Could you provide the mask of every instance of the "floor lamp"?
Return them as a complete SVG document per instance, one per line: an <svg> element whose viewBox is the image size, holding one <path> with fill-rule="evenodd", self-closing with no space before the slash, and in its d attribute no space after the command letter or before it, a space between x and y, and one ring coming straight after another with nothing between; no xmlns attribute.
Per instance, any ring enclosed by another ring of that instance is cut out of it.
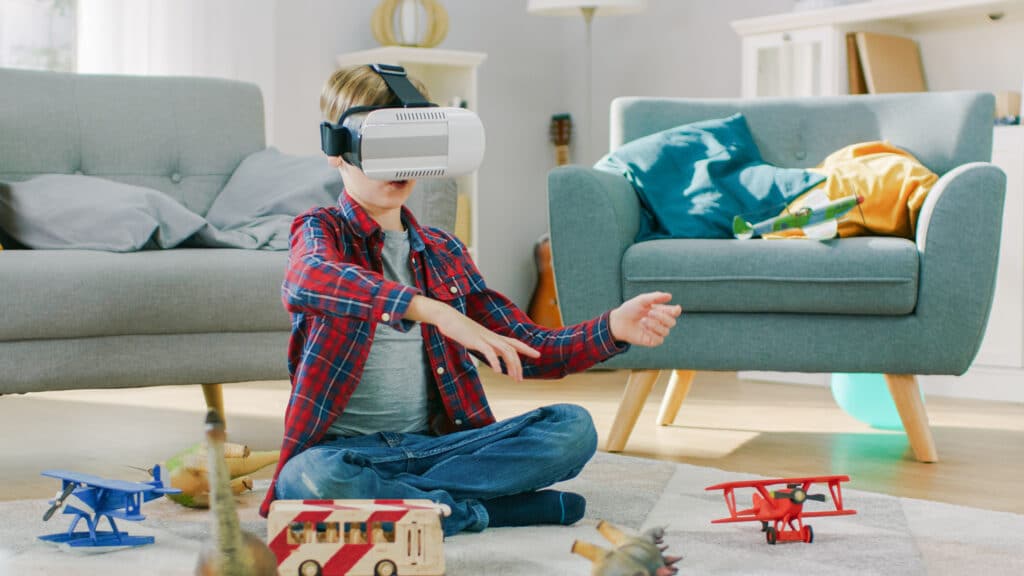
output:
<svg viewBox="0 0 1024 576"><path fill-rule="evenodd" d="M585 38L586 46L585 54L586 94L584 124L588 135L584 140L582 153L583 163L588 164L596 160L589 158L590 148L590 140L592 136L591 126L592 90L592 62L591 31L592 21L595 15L610 15L634 13L643 11L646 5L646 0L529 0L527 7L528 13L553 16L573 16L582 15L586 28Z"/></svg>

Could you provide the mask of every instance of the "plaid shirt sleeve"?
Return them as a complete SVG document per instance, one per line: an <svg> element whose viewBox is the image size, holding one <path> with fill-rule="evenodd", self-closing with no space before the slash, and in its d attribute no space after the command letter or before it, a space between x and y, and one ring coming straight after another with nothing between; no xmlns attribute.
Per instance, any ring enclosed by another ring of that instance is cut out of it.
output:
<svg viewBox="0 0 1024 576"><path fill-rule="evenodd" d="M464 266L473 283L482 289L472 291L467 297L466 315L495 333L522 341L540 352L540 356L535 359L520 355L525 378L561 378L569 374L582 371L617 354L627 351L630 344L615 341L610 331L610 310L591 320L558 329L551 329L537 325L523 311L504 295L487 287L467 251L463 248Z"/></svg>
<svg viewBox="0 0 1024 576"><path fill-rule="evenodd" d="M403 318L413 296L420 293L419 289L385 279L382 274L351 262L357 261L354 255L345 253L352 248L338 245L339 232L330 229L338 224L326 221L321 213L314 211L296 217L291 228L289 262L282 288L282 297L286 310L291 313L325 314L335 316L352 316L364 320L376 319L405 332L415 324Z"/></svg>

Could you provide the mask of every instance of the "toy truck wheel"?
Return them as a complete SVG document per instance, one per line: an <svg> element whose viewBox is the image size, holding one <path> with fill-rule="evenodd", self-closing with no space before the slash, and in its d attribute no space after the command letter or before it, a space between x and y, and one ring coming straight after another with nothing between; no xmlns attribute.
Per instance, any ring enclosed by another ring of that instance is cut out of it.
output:
<svg viewBox="0 0 1024 576"><path fill-rule="evenodd" d="M812 543L814 539L814 535L812 527L809 525L805 525L803 529L803 539L805 543Z"/></svg>
<svg viewBox="0 0 1024 576"><path fill-rule="evenodd" d="M384 559L377 563L374 570L374 576L393 576L397 575L397 566L393 561Z"/></svg>
<svg viewBox="0 0 1024 576"><path fill-rule="evenodd" d="M298 568L298 576L322 576L322 569L318 562L314 560L306 560L301 563Z"/></svg>
<svg viewBox="0 0 1024 576"><path fill-rule="evenodd" d="M777 532L774 527L770 527L765 530L766 539L767 543L771 545L775 545L777 541Z"/></svg>

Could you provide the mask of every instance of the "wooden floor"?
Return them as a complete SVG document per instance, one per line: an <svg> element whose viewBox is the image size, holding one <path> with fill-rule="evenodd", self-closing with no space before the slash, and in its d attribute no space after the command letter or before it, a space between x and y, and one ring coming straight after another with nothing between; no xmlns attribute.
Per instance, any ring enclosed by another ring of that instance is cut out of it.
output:
<svg viewBox="0 0 1024 576"><path fill-rule="evenodd" d="M835 405L828 388L741 381L732 373L699 373L674 425L661 427L654 424L666 377L657 383L623 454L771 476L850 474L852 488L1024 514L1019 480L1024 474L1024 405L929 397L927 404L940 459L936 465L914 462L903 433L874 430L850 418ZM107 391L75 391L0 397L0 500L52 497L57 483L38 475L45 468L63 468L129 480L145 478L130 466L147 467L202 439L203 401L199 387L187 386ZM509 417L545 404L568 402L584 405L593 415L603 445L625 384L626 372L592 372L556 381L515 383L482 370L487 391L497 418ZM286 382L254 382L225 385L230 440L250 445L254 449L277 449L282 435L282 416L288 393ZM267 477L272 470L266 469L256 477Z"/></svg>

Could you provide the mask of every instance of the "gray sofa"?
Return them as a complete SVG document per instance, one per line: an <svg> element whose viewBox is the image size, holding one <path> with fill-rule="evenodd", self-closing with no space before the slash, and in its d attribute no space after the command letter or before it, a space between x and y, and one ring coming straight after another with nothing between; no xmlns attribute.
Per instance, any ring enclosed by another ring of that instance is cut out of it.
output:
<svg viewBox="0 0 1024 576"><path fill-rule="evenodd" d="M14 250L8 237L0 254L0 394L83 388L111 388L177 384L206 384L207 400L216 404L220 383L287 378L286 357L289 319L280 301L280 288L287 259L286 251L193 248L116 253L85 250ZM158 190L203 216L244 157L265 148L263 101L255 85L218 79L82 75L0 69L0 182L20 182L42 174L85 174ZM446 198L427 200L414 191L413 202L430 203L433 210L412 206L440 216L420 220L450 228L454 221L454 190L438 190Z"/></svg>

